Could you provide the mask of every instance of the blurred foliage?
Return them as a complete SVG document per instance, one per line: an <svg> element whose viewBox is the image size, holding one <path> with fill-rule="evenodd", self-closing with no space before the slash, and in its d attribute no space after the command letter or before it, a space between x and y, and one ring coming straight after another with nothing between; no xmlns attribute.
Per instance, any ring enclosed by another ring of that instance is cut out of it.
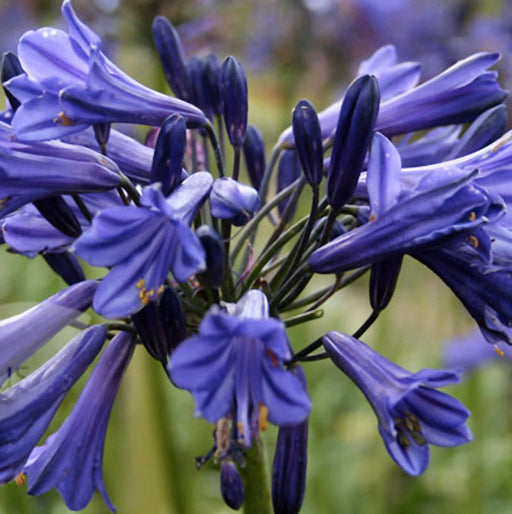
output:
<svg viewBox="0 0 512 514"><path fill-rule="evenodd" d="M305 366L313 405L311 418L308 482L303 510L304 514L323 513L432 514L442 512L487 513L512 511L512 491L509 485L512 466L511 362L504 361L479 370L449 391L464 402L473 413L469 423L476 439L469 445L454 449L433 448L430 468L421 478L409 478L389 458L378 434L375 416L361 394L335 367L324 361ZM166 14L179 27L189 55L197 51L235 54L249 69L251 122L261 127L270 143L288 123L291 108L300 97L307 96L321 108L328 104L354 64L349 55L353 48L338 47L325 41L315 42L318 32L312 33L312 15L302 2L263 0L259 2L132 0L95 0L74 0L75 9L106 39L107 49L124 69L143 82L167 90L151 42L151 21L156 14ZM212 463L197 472L194 457L208 452L212 442L212 425L193 418L194 406L189 394L171 387L160 366L138 348L120 389L109 427L106 444L104 473L108 491L121 514L159 513L168 514L225 513L229 511L220 498L218 475ZM393 302L364 339L387 357L410 370L441 366L442 341L473 326L457 301L435 276L411 260L406 261ZM64 283L53 275L40 257L28 260L4 251L0 252L0 319L22 311L63 287ZM323 319L289 331L293 346L298 349L328 330L354 331L368 316L367 284L363 281L337 294L329 304ZM0 38L8 49L14 50L11 34L16 30L16 36L31 27L54 23L58 16L57 0L9 2L0 3L0 27L5 29ZM40 497L26 497L26 486L10 484L0 489L0 514L61 514L69 512L55 490ZM273 8L268 29L281 34L266 62L250 67L251 48L246 39L255 16L254 3ZM70 328L39 352L26 366L34 368L74 333ZM53 431L69 412L84 383L85 377L70 393L49 431ZM496 2L467 2L473 12L500 12ZM84 511L88 514L103 514L108 512L98 494ZM266 437L270 465L277 433L274 427L269 427Z"/></svg>

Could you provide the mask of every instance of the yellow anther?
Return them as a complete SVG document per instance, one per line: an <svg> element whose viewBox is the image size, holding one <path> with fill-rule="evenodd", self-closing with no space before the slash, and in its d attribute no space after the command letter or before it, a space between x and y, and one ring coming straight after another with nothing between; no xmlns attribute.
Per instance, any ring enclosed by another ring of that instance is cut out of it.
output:
<svg viewBox="0 0 512 514"><path fill-rule="evenodd" d="M259 408L259 414L258 425L260 430L262 431L266 431L268 422L268 409L264 404L260 403Z"/></svg>
<svg viewBox="0 0 512 514"><path fill-rule="evenodd" d="M479 246L479 241L477 237L473 235L469 236L469 242L476 250Z"/></svg>
<svg viewBox="0 0 512 514"><path fill-rule="evenodd" d="M136 285L138 289L140 289L144 288L145 284L145 278L144 280L143 278L139 280Z"/></svg>
<svg viewBox="0 0 512 514"><path fill-rule="evenodd" d="M279 364L277 356L272 350L268 349L265 352L267 357L269 357L273 366L278 368Z"/></svg>
<svg viewBox="0 0 512 514"><path fill-rule="evenodd" d="M75 122L71 119L65 115L65 114L62 110L58 115L58 117L54 119L54 123L60 123L64 126L74 126Z"/></svg>
<svg viewBox="0 0 512 514"><path fill-rule="evenodd" d="M244 428L242 422L238 422L237 425L237 429L240 436L243 437L244 433Z"/></svg>
<svg viewBox="0 0 512 514"><path fill-rule="evenodd" d="M20 486L24 484L26 481L26 475L21 472L15 477L14 482L15 480L16 485Z"/></svg>
<svg viewBox="0 0 512 514"><path fill-rule="evenodd" d="M474 221L476 218L476 213L473 211L471 211L469 215L469 219L470 221Z"/></svg>
<svg viewBox="0 0 512 514"><path fill-rule="evenodd" d="M162 284L157 290L157 295L158 295L162 294L165 289L165 285Z"/></svg>
<svg viewBox="0 0 512 514"><path fill-rule="evenodd" d="M494 347L494 351L499 357L503 358L505 355L502 349L495 345Z"/></svg>

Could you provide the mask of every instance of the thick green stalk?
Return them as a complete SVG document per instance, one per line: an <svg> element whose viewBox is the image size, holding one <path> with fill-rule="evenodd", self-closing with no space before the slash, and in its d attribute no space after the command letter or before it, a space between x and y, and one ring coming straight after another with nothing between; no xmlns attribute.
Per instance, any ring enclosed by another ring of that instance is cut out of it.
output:
<svg viewBox="0 0 512 514"><path fill-rule="evenodd" d="M253 440L252 445L246 456L246 466L240 470L244 483L245 491L243 509L244 514L272 514L271 498L269 485L266 468L265 447L264 440L260 437L259 439Z"/></svg>

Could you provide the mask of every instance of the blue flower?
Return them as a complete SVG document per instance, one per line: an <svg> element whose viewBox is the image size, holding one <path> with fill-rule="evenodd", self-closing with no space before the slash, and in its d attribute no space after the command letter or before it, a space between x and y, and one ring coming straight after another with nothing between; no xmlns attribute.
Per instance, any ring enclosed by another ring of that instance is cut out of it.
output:
<svg viewBox="0 0 512 514"><path fill-rule="evenodd" d="M268 420L277 425L297 424L309 415L310 402L302 384L298 378L283 367L283 363L291 358L291 351L283 324L279 321L268 317L268 302L264 294L256 290L250 290L236 305L227 304L227 312L213 306L201 323L198 334L184 341L172 354L168 369L172 380L178 387L190 390L196 400L197 413L213 423L224 417L232 414L237 423L238 434L246 446L250 446L253 438L257 432L258 418L268 411Z"/></svg>
<svg viewBox="0 0 512 514"><path fill-rule="evenodd" d="M62 194L83 193L110 190L120 185L121 181L120 170L114 162L100 154L84 147L57 142L27 144L18 142L12 140L12 128L0 122L0 218L27 203L40 198Z"/></svg>
<svg viewBox="0 0 512 514"><path fill-rule="evenodd" d="M452 290L478 324L485 338L490 342L495 344L501 341L511 342L510 331L512 324L512 261L501 263L496 261L496 256L492 249L493 244L486 229L475 230L443 244L413 252L412 256L424 264L437 274Z"/></svg>
<svg viewBox="0 0 512 514"><path fill-rule="evenodd" d="M16 316L0 321L0 384L3 384L18 367L71 321L75 319L90 306L97 286L97 282L90 280L70 286L25 312Z"/></svg>
<svg viewBox="0 0 512 514"><path fill-rule="evenodd" d="M32 204L27 204L17 211L6 217L2 225L3 236L6 243L15 251L31 258L41 253L61 253L67 250L75 239L63 233L48 222ZM117 193L106 192L81 195L81 199L92 214L104 209L116 206L123 205ZM81 229L85 230L90 227L90 223L82 214L74 201L66 197L69 206L79 222Z"/></svg>
<svg viewBox="0 0 512 514"><path fill-rule="evenodd" d="M75 249L78 256L95 266L113 267L101 282L94 298L93 308L99 313L111 318L128 316L160 296L170 268L178 282L186 281L192 274L205 270L204 250L197 237L189 226L197 210L208 195L213 180L209 173L199 172L192 175L173 191L172 195L167 199L162 195L158 184L145 188L141 199L142 207L120 207L102 210L93 220L91 229L83 234L75 243Z"/></svg>
<svg viewBox="0 0 512 514"><path fill-rule="evenodd" d="M123 332L116 335L105 349L72 411L57 432L48 437L44 445L34 449L23 469L28 478L28 495L40 495L55 487L64 499L69 509L78 510L84 509L91 499L96 489L100 491L108 507L114 512L116 511L107 494L104 483L102 470L103 452L108 421L115 397L124 373L130 361L135 345L135 338L130 334Z"/></svg>
<svg viewBox="0 0 512 514"><path fill-rule="evenodd" d="M159 125L172 113L181 114L191 126L202 126L206 121L206 116L199 109L184 101L164 95L142 85L128 76L118 68L100 51L102 41L75 15L70 0L65 0L62 5L62 13L69 26L69 34L55 28L45 28L25 33L18 43L18 56L26 74L14 77L4 85L21 103L12 121L16 137L25 140L40 140L57 138L69 133L82 130L91 124L121 122Z"/></svg>
<svg viewBox="0 0 512 514"><path fill-rule="evenodd" d="M213 216L220 219L229 219L236 226L240 226L244 225L250 220L260 204L258 192L253 188L228 177L224 177L215 180L210 196L211 211Z"/></svg>
<svg viewBox="0 0 512 514"><path fill-rule="evenodd" d="M432 172L424 174L413 190L403 191L397 202L379 217L335 239L314 252L309 261L313 271L321 273L336 273L346 270L375 263L391 257L398 257L420 247L434 244L447 236L470 230L490 221L495 220L504 214L505 206L501 198L488 192L472 182L476 174L456 167L445 166L443 173ZM388 188L389 184L384 180L379 187Z"/></svg>
<svg viewBox="0 0 512 514"><path fill-rule="evenodd" d="M149 183L150 174L154 152L154 150L123 133L111 128L109 136L107 148L109 159L115 162L125 175L129 177L133 182L144 184ZM77 145L81 145L99 152L100 148L92 127L82 131L67 135L63 139L65 142Z"/></svg>
<svg viewBox="0 0 512 514"><path fill-rule="evenodd" d="M298 514L301 508L305 492L306 480L309 419L307 418L298 424L283 426L279 428L273 464L272 479L272 500L275 514ZM306 378L304 372L300 366L294 366L292 370L306 389Z"/></svg>
<svg viewBox="0 0 512 514"><path fill-rule="evenodd" d="M458 400L435 389L460 381L460 376L455 372L444 370L433 370L425 369L413 374L389 361L358 340L340 332L329 332L323 338L323 344L330 358L358 387L368 400L377 417L379 432L389 453L395 462L407 473L415 476L424 472L428 465L430 457L429 444L445 447L457 446L472 440L472 434L465 423L470 413Z"/></svg>
<svg viewBox="0 0 512 514"><path fill-rule="evenodd" d="M512 348L510 345L503 343L492 345L487 341L479 330L476 329L461 336L454 337L445 343L443 354L443 361L447 367L459 370L465 374L477 370L495 361L506 358L507 363L509 366L512 358Z"/></svg>
<svg viewBox="0 0 512 514"><path fill-rule="evenodd" d="M502 102L506 95L497 82L497 72L487 71L499 58L498 53L478 53L458 62L440 74L418 86L415 85L419 77L419 69L416 63L396 63L396 55L393 47L385 47L374 54L360 70L361 75L370 73L376 76L379 82L382 99L375 129L389 136L406 133L442 125L470 122L487 109ZM323 138L326 139L334 133L343 99L341 99L318 114ZM291 128L284 131L279 138L279 144L286 146L293 146L293 134Z"/></svg>
<svg viewBox="0 0 512 514"><path fill-rule="evenodd" d="M44 433L65 396L91 363L101 349L106 337L106 329L102 326L93 326L72 339L64 348L42 366L15 385L0 394L0 483L4 483L13 479L21 470L30 453Z"/></svg>

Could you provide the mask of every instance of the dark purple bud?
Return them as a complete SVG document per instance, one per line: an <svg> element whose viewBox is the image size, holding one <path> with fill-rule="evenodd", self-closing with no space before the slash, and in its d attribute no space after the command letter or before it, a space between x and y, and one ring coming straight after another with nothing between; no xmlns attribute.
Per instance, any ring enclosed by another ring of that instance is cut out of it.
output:
<svg viewBox="0 0 512 514"><path fill-rule="evenodd" d="M278 164L277 181L277 190L280 192L300 177L301 171L299 159L296 151L292 150L283 150ZM289 198L277 205L280 216L282 216L290 200Z"/></svg>
<svg viewBox="0 0 512 514"><path fill-rule="evenodd" d="M63 252L61 253L48 253L42 254L45 260L55 273L57 273L69 286L85 280L85 275L82 268L74 255L68 252Z"/></svg>
<svg viewBox="0 0 512 514"><path fill-rule="evenodd" d="M221 493L226 504L231 508L235 510L239 510L243 504L244 496L244 486L239 473L234 463L230 460L224 460L221 465L220 479Z"/></svg>
<svg viewBox="0 0 512 514"><path fill-rule="evenodd" d="M307 463L308 425L308 417L306 420L295 425L284 425L279 427L278 436L273 464L272 481L272 500L275 514L296 514L300 512L305 490ZM298 366L292 370L301 380L306 388L304 371Z"/></svg>
<svg viewBox="0 0 512 514"><path fill-rule="evenodd" d="M206 98L205 86L203 78L204 76L204 63L198 56L194 56L189 59L188 64L187 64L191 87L191 102L205 112L206 115L211 119L213 116L209 105Z"/></svg>
<svg viewBox="0 0 512 514"><path fill-rule="evenodd" d="M217 288L222 285L224 274L224 245L221 238L214 229L207 225L202 225L196 230L196 234L200 241L205 251L206 259L206 271L197 275L201 283L213 288Z"/></svg>
<svg viewBox="0 0 512 514"><path fill-rule="evenodd" d="M172 90L178 98L188 101L191 101L191 93L190 78L188 72L186 60L178 33L170 21L163 16L157 16L153 22L153 39L167 80Z"/></svg>
<svg viewBox="0 0 512 514"><path fill-rule="evenodd" d="M383 310L388 305L395 290L402 263L403 257L400 257L388 259L374 264L371 268L369 288L370 294L370 303L374 311L379 312Z"/></svg>
<svg viewBox="0 0 512 514"><path fill-rule="evenodd" d="M173 114L165 120L159 132L154 153L150 178L150 182L160 182L162 185L162 193L167 197L171 192L181 181L183 160L186 148L186 121L181 115Z"/></svg>
<svg viewBox="0 0 512 514"><path fill-rule="evenodd" d="M94 123L93 126L95 137L98 143L102 148L106 146L109 138L111 125L110 123Z"/></svg>
<svg viewBox="0 0 512 514"><path fill-rule="evenodd" d="M221 63L220 59L214 54L208 54L203 61L203 90L205 95L205 99L210 111L215 115L221 115L223 111L223 104L220 91L220 85Z"/></svg>
<svg viewBox="0 0 512 514"><path fill-rule="evenodd" d="M265 158L265 149L263 137L259 129L255 126L249 125L247 128L246 137L243 146L243 151L249 178L253 187L257 190L259 189L266 165Z"/></svg>
<svg viewBox="0 0 512 514"><path fill-rule="evenodd" d="M239 148L243 143L246 134L248 115L248 92L246 76L243 67L237 59L229 55L222 64L221 71L220 90L224 108L224 116L227 134L232 145Z"/></svg>
<svg viewBox="0 0 512 514"><path fill-rule="evenodd" d="M369 75L363 75L355 80L349 87L344 98L340 112L332 150L330 167L328 171L327 186L327 195L330 205L336 210L340 209L351 197L356 187L373 134L380 103L380 96L378 83L376 77Z"/></svg>
<svg viewBox="0 0 512 514"><path fill-rule="evenodd" d="M446 158L446 160L452 159L472 153L490 144L504 134L507 126L507 113L505 105L498 105L482 113L471 125L453 148L450 153Z"/></svg>
<svg viewBox="0 0 512 514"><path fill-rule="evenodd" d="M152 357L166 364L170 354L186 336L186 330L185 317L181 301L178 294L171 287L167 287L156 301L151 301L137 313L132 315L132 319L145 347Z"/></svg>
<svg viewBox="0 0 512 514"><path fill-rule="evenodd" d="M69 206L61 196L54 196L52 197L42 198L33 202L34 205L45 219L53 226L66 235L75 238L81 235L82 231L79 222Z"/></svg>
<svg viewBox="0 0 512 514"><path fill-rule="evenodd" d="M24 71L18 58L13 52L8 52L3 55L1 74L1 80L2 84L6 82L10 79L16 76L20 75L24 73ZM13 111L15 111L21 104L15 96L11 92L4 88L4 92L9 101Z"/></svg>
<svg viewBox="0 0 512 514"><path fill-rule="evenodd" d="M298 154L303 172L307 181L311 185L317 185L321 182L323 174L323 153L321 129L317 114L312 104L308 100L302 99L296 106L293 111L292 118L292 124L296 150Z"/></svg>

